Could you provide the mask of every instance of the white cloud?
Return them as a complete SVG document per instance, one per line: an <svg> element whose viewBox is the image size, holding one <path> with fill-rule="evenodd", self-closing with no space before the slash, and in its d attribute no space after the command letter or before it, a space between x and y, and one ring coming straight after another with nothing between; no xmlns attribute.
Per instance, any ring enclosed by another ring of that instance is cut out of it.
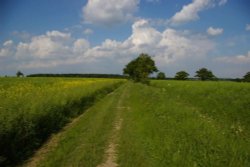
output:
<svg viewBox="0 0 250 167"><path fill-rule="evenodd" d="M133 33L131 37L132 41L132 43L139 46L140 45L154 45L160 42L160 40L162 37L160 32L159 32L155 29L149 26L148 21L146 20L140 20L136 22L132 25L132 27Z"/></svg>
<svg viewBox="0 0 250 167"><path fill-rule="evenodd" d="M226 4L228 0L220 0L219 2L219 6L225 5Z"/></svg>
<svg viewBox="0 0 250 167"><path fill-rule="evenodd" d="M59 31L48 31L46 34L47 36L53 39L58 40L62 40L60 39L65 40L66 40L70 38L71 37L70 33L63 33Z"/></svg>
<svg viewBox="0 0 250 167"><path fill-rule="evenodd" d="M182 11L177 12L170 20L171 24L175 25L197 20L199 19L199 12L200 12L210 7L214 7L218 4L219 6L223 5L228 1L226 0L193 0L190 4L184 5L181 10Z"/></svg>
<svg viewBox="0 0 250 167"><path fill-rule="evenodd" d="M171 62L176 62L180 60L193 59L206 56L209 51L213 50L214 46L213 42L212 42L205 37L197 35L194 35L185 31L177 31L169 28L162 32L155 29L149 25L147 20L139 20L132 25L132 33L130 37L125 40L120 42L118 41L108 39L103 42L102 45L94 47L87 52L88 57L103 58L113 58L114 60L119 59L123 60L120 62L125 62L143 52L152 55L158 64L164 65Z"/></svg>
<svg viewBox="0 0 250 167"><path fill-rule="evenodd" d="M217 61L226 63L237 64L249 64L250 62L250 51L247 51L249 52L245 55L228 56L219 57L215 59Z"/></svg>
<svg viewBox="0 0 250 167"><path fill-rule="evenodd" d="M138 3L139 5L140 0L104 0L106 1L100 0L88 0L87 4L82 9L84 21L88 23L99 25L110 26L124 22L132 19L134 13L137 9Z"/></svg>
<svg viewBox="0 0 250 167"><path fill-rule="evenodd" d="M203 10L207 8L211 5L211 0L193 0L192 3L183 6L182 10L178 12L171 18L171 22L174 24L179 24L187 22L192 21L199 19L198 13Z"/></svg>
<svg viewBox="0 0 250 167"><path fill-rule="evenodd" d="M160 0L145 0L150 3L160 2Z"/></svg>
<svg viewBox="0 0 250 167"><path fill-rule="evenodd" d="M73 52L78 54L82 54L87 51L90 47L90 43L85 39L78 39L74 42L73 47Z"/></svg>
<svg viewBox="0 0 250 167"><path fill-rule="evenodd" d="M93 34L93 30L89 28L85 29L83 33L86 35L90 35Z"/></svg>
<svg viewBox="0 0 250 167"><path fill-rule="evenodd" d="M107 39L97 46L91 47L89 42L85 39L75 39L69 34L57 31L52 31L45 33L47 34L32 37L29 42L19 42L15 48L15 61L18 62L18 67L23 68L32 68L32 69L53 67L78 64L85 67L90 67L91 63L97 69L101 69L105 67L109 69L114 66L121 69L126 63L137 56L141 53L147 53L153 56L159 66L169 65L173 62L178 63L180 61L192 60L206 57L207 53L214 49L214 43L212 42L204 36L193 34L187 31L179 31L168 28L163 31L159 31L151 26L148 21L143 19L135 22L132 26L132 33L128 38L123 41L118 41L110 39ZM12 42L7 42L6 41L4 49Z"/></svg>
<svg viewBox="0 0 250 167"><path fill-rule="evenodd" d="M63 33L58 31L49 31L44 35L36 36L32 37L31 41L26 43L20 42L17 46L17 53L16 51L17 58L21 58L33 56L40 59L46 59L56 57L60 57L64 55L69 52L69 49L67 45L67 41L70 40L71 35L67 33Z"/></svg>
<svg viewBox="0 0 250 167"><path fill-rule="evenodd" d="M250 31L250 24L247 24L245 29L247 30L245 31Z"/></svg>
<svg viewBox="0 0 250 167"><path fill-rule="evenodd" d="M13 54L13 49L14 45L13 47L13 41L11 40L7 40L9 41L5 41L2 46L4 47L0 48L0 57L6 57L14 55Z"/></svg>
<svg viewBox="0 0 250 167"><path fill-rule="evenodd" d="M207 33L212 36L216 36L222 34L224 30L222 29L224 28L216 28L210 27L207 29Z"/></svg>
<svg viewBox="0 0 250 167"><path fill-rule="evenodd" d="M4 47L9 47L13 45L13 41L11 40L7 40L9 41L5 41L3 44Z"/></svg>

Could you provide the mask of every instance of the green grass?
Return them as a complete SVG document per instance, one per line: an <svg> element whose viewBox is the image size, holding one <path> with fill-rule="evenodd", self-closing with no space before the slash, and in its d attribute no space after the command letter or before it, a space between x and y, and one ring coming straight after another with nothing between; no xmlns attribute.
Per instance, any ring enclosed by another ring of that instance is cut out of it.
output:
<svg viewBox="0 0 250 167"><path fill-rule="evenodd" d="M116 113L119 99L124 91L126 91L127 86L122 86L117 90L103 99L91 108L85 113L75 122L66 130L60 134L60 140L52 150L38 163L38 166L44 167L47 166L58 166L62 167L75 166L82 166L89 167L96 166L102 162L105 149L107 146L112 130L117 112Z"/></svg>
<svg viewBox="0 0 250 167"><path fill-rule="evenodd" d="M120 135L119 150L118 148L119 165L123 167L130 166L144 167L187 166L226 166L239 167L250 166L250 148L249 121L250 109L248 106L250 103L250 85L237 83L223 82L187 82L165 81L156 81L151 84L158 87L145 86L140 84L134 84L131 88L129 97L127 98L126 105L130 108L130 112L124 113L123 117L124 121Z"/></svg>
<svg viewBox="0 0 250 167"><path fill-rule="evenodd" d="M117 139L117 163L122 167L155 167L178 166L231 167L241 167L250 166L250 84L245 83L223 82L176 81L152 81L150 86L129 82L118 89L98 102L86 112L77 120L56 136L56 140L53 144L53 137L51 142L52 147L45 148L45 154L36 156L32 159L38 160L40 166L85 166L94 167L104 161L109 139L112 135L112 130L117 116L119 99L122 101L123 112L118 116L123 119L121 128L118 132ZM121 96L125 92L127 96Z"/></svg>
<svg viewBox="0 0 250 167"><path fill-rule="evenodd" d="M80 114L88 107L94 103L94 102L115 89L124 80L108 79L85 79L63 78L0 78L0 165L5 165L18 163L32 153L34 149L41 145L47 138L51 134L56 132L74 117Z"/></svg>

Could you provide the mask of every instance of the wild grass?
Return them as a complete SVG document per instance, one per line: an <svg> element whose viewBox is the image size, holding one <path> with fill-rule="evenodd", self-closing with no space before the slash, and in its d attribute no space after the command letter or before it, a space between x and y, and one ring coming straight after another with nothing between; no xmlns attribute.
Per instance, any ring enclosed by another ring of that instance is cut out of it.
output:
<svg viewBox="0 0 250 167"><path fill-rule="evenodd" d="M130 112L123 113L123 126L120 133L120 139L118 153L119 161L119 165L123 167L130 166L144 167L187 166L222 166L241 167L250 166L250 143L249 126L250 110L249 106L250 102L250 85L246 84L226 82L203 82L161 81L153 81L152 86L146 86L139 84L134 84L131 88L129 97L127 98L126 105L130 108Z"/></svg>
<svg viewBox="0 0 250 167"><path fill-rule="evenodd" d="M0 81L0 164L3 165L15 164L24 159L33 152L34 149L40 146L42 142L46 140L50 134L55 132L62 128L71 118L76 116L83 112L85 108L89 107L94 101L115 89L124 80L100 79L80 79L58 78L1 78Z"/></svg>
<svg viewBox="0 0 250 167"><path fill-rule="evenodd" d="M119 99L124 88L124 86L122 86L112 93L112 95L108 95L99 102L98 102L85 113L75 122L72 125L72 126L60 134L59 140L55 147L48 152L43 159L43 160L38 163L38 166L44 167L57 166L64 167L73 166L79 166L92 167L96 166L102 162L104 155L105 150L108 145L108 141L111 135L114 123L115 118L117 113L117 99Z"/></svg>
<svg viewBox="0 0 250 167"><path fill-rule="evenodd" d="M108 144L108 140L112 135L112 130L117 109L118 100L121 96L121 92L126 91L126 95L123 99L122 106L125 110L121 112L122 124L120 131L118 132L117 159L119 166L126 167L137 166L135 167L195 166L241 167L250 166L250 85L246 83L222 82L176 81L152 81L151 86L144 85L130 82L116 90L115 92L96 103L71 126L61 133L54 147L48 150L42 159L39 163L40 166L95 166L103 162ZM74 106L71 111L74 116L85 110L79 110L79 105L84 103L73 103L78 101L82 102L91 99L89 95L94 95L95 99L100 93L96 94L97 90L104 90L107 85L109 92L115 88L110 85L115 85L121 81L108 80L103 86L103 80L97 83L95 89L93 84L98 80L93 80L90 85L86 84L75 83L71 80L53 81L46 80L46 83L42 84L38 80L34 79L35 86L43 88L38 89L29 95L23 96L33 102L36 98L41 100L34 103L34 109L37 108L36 112L30 112L36 110L28 110L20 117L13 114L23 110L18 110L18 106L22 106L23 102L27 102L27 109L32 106L26 100L12 104L7 101L1 105L8 104L16 110L5 111L5 115L2 111L0 117L1 121L6 120L6 122L0 124L2 128L0 134L4 134L4 130L10 128L19 129L18 124L20 120L22 126L21 130L16 130L18 136L22 139L28 131L30 127L29 120L35 120L35 122L40 119L34 119L37 113L39 117L46 113L41 122L45 125L54 126L53 122L61 118L58 111L66 112L70 110L56 110L53 106L61 106L58 104L65 104L62 106ZM0 90L15 90L15 85L11 86L3 83ZM21 97L25 93L19 93L19 89L14 93ZM72 116L72 114L67 115L66 121ZM19 85L25 83L22 81L17 81ZM11 124L10 117L16 124ZM65 85L63 89L58 85ZM1 94L7 96L9 93ZM48 92L43 94L43 90ZM53 89L49 89L52 85ZM92 90L87 93L87 90ZM85 98L79 98L81 96Z"/></svg>

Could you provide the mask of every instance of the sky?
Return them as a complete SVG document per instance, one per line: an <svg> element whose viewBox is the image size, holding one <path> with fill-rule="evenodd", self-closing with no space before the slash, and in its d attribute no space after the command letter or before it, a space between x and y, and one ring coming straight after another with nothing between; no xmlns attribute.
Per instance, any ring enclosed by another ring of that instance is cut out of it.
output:
<svg viewBox="0 0 250 167"><path fill-rule="evenodd" d="M16 0L0 0L0 75L14 75L20 69L24 74L41 73L103 73L122 74L125 65L141 53L148 53L155 62L157 67L169 77L173 77L177 71L185 70L192 78L198 69L205 67L213 72L215 76L223 78L242 78L250 69L250 0L244 0L121 0Z"/></svg>

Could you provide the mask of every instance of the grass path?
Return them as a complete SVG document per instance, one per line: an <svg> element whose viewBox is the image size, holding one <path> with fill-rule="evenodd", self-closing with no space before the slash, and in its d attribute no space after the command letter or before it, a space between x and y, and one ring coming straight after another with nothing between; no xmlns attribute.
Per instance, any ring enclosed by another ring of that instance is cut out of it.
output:
<svg viewBox="0 0 250 167"><path fill-rule="evenodd" d="M127 89L127 85L125 84L112 93L107 96L97 103L82 115L76 119L71 123L63 129L63 131L53 136L47 143L44 147L42 147L30 161L23 166L27 167L40 166L46 167L45 166L53 167L51 166L58 166L62 167L75 166L94 167L103 162L107 162L111 164L116 165L115 148L116 146L115 141L122 122L120 114L124 110L122 102L123 102L126 95Z"/></svg>
<svg viewBox="0 0 250 167"><path fill-rule="evenodd" d="M98 167L116 167L118 166L117 161L117 145L118 135L122 125L123 120L121 116L121 113L126 111L128 108L123 105L123 104L128 93L129 92L125 89L122 94L120 98L119 99L116 110L117 111L116 116L115 123L112 131L112 135L109 142L109 145L106 149L105 153L106 159L104 162L97 166Z"/></svg>
<svg viewBox="0 0 250 167"><path fill-rule="evenodd" d="M220 95L220 92L213 98L204 98L203 94L207 95L206 89L202 88L200 93L192 93L204 83L195 82L196 86L178 92L177 90L183 87L184 82L178 86L179 82L169 82L165 81L159 87L147 86L141 84L127 83L123 85L111 94L110 94L97 103L85 113L64 129L65 130L52 138L47 147L41 149L42 154L38 154L38 158L34 157L35 166L50 167L58 166L102 167L160 167L171 166L175 167L184 166L191 167L200 166L241 167L250 166L250 156L249 115L249 97L245 100L240 100L235 109L231 110L234 105L230 104L235 100L238 95L233 92L225 96L225 98L230 95L233 101L227 101L228 104L222 106L216 104L223 104L224 100L219 98L215 101L213 99ZM234 113L245 113L245 117L236 117ZM231 120L233 117L242 119L237 119L237 127ZM201 99L200 102L207 104L203 106L195 99ZM223 118L220 113L222 108L225 115ZM237 92L237 87L231 87ZM231 113L231 117L225 117ZM188 85L193 82L187 82Z"/></svg>

